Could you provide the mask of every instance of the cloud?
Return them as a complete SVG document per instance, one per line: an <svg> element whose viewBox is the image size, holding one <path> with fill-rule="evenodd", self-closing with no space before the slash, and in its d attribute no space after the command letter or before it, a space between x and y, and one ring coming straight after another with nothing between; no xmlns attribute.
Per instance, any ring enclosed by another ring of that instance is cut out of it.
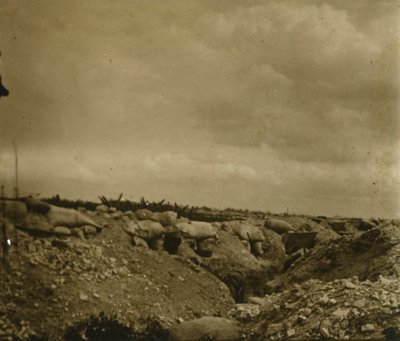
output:
<svg viewBox="0 0 400 341"><path fill-rule="evenodd" d="M6 0L0 16L0 35L3 55L0 71L12 94L0 104L0 142L4 147L16 139L21 151L21 170L24 187L28 190L51 194L57 191L73 197L95 198L100 194L124 192L136 198L142 196L212 205L284 210L288 207L303 212L360 214L397 214L398 172L398 100L399 96L397 18L398 8L396 2L334 1L313 0L305 2L281 1L212 1L134 2L122 0L112 4L104 0L88 3L74 0L57 3L46 0L13 2ZM2 169L12 177L12 157Z"/></svg>

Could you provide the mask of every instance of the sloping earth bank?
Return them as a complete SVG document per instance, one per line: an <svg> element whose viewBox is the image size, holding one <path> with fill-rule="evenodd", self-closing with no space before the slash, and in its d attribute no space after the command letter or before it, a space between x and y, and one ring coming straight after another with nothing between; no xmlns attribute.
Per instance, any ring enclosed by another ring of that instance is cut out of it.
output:
<svg viewBox="0 0 400 341"><path fill-rule="evenodd" d="M93 317L112 316L119 326L141 332L153 323L161 332L159 339L165 339L171 326L204 316L221 316L235 320L242 329L244 337L255 340L329 338L342 339L365 338L394 338L400 336L399 227L382 221L365 232L351 221L346 221L345 230L339 234L331 228L328 220L293 216L280 218L290 222L297 231L316 232L316 246L308 250L299 250L293 255L286 254L282 236L263 227L263 221L249 219L249 223L257 227L263 233L263 254L255 255L233 231L239 222L218 223L214 225L219 238L210 257L201 256L194 250L192 240L183 239L176 255L150 249L145 246L133 246L132 241L124 229L127 219L119 212L85 212L98 223L107 226L99 233L77 234L81 237L18 232L18 247L12 246L9 254L11 269L8 274L2 273L0 293L0 340L17 339L61 339L67 330L75 329L83 340L88 338L82 325Z"/></svg>

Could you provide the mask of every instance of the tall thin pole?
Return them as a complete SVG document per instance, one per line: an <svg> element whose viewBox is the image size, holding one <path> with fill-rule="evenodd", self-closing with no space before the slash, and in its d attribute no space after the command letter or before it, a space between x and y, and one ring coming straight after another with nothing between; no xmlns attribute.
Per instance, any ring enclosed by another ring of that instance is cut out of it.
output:
<svg viewBox="0 0 400 341"><path fill-rule="evenodd" d="M18 160L17 147L15 141L13 141L14 150L15 154L15 196L17 200L19 198L18 181Z"/></svg>

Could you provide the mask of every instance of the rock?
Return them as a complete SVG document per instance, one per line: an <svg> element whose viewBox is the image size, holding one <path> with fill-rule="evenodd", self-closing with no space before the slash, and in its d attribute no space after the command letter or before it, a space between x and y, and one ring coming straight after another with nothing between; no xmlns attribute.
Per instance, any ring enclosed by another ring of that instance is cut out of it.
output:
<svg viewBox="0 0 400 341"><path fill-rule="evenodd" d="M375 331L375 326L372 324L366 324L362 326L361 327L361 331L364 332L370 332Z"/></svg>
<svg viewBox="0 0 400 341"><path fill-rule="evenodd" d="M88 295L84 294L85 293L80 293L79 298L81 301L88 301Z"/></svg>
<svg viewBox="0 0 400 341"><path fill-rule="evenodd" d="M283 323L269 323L267 327L267 335L273 335L278 333L284 330L285 327L284 327Z"/></svg>
<svg viewBox="0 0 400 341"><path fill-rule="evenodd" d="M60 236L68 236L72 235L72 233L70 229L66 227L62 226L56 226L53 231L54 234Z"/></svg>
<svg viewBox="0 0 400 341"><path fill-rule="evenodd" d="M309 308L303 308L298 311L303 314L307 317L308 317L312 314L312 310Z"/></svg>
<svg viewBox="0 0 400 341"><path fill-rule="evenodd" d="M185 322L172 326L169 331L170 332L169 341L199 341L207 339L210 339L218 341L230 341L241 340L241 335L240 331L234 322L224 318L216 317L202 317L202 318Z"/></svg>
<svg viewBox="0 0 400 341"><path fill-rule="evenodd" d="M323 337L328 338L330 337L330 334L328 328L324 327L323 326L320 330L321 333Z"/></svg>
<svg viewBox="0 0 400 341"><path fill-rule="evenodd" d="M350 309L344 309L341 308L337 309L331 314L335 317L339 319L343 319L343 318L347 317L347 316L350 311Z"/></svg>
<svg viewBox="0 0 400 341"><path fill-rule="evenodd" d="M228 312L228 315L231 316L236 319L243 321L248 321L253 319L260 315L261 311L260 310L260 306L256 304L236 304L235 307Z"/></svg>
<svg viewBox="0 0 400 341"><path fill-rule="evenodd" d="M323 295L319 300L318 302L320 303L318 304L325 305L329 302L329 297L327 295Z"/></svg>
<svg viewBox="0 0 400 341"><path fill-rule="evenodd" d="M344 287L348 289L354 289L356 288L355 284L354 284L348 280L345 280Z"/></svg>
<svg viewBox="0 0 400 341"><path fill-rule="evenodd" d="M115 207L110 207L109 209L109 213L116 213L117 212L117 208Z"/></svg>
<svg viewBox="0 0 400 341"><path fill-rule="evenodd" d="M294 328L290 328L292 329L287 330L287 337L291 337L295 335L296 333L295 329Z"/></svg>
<svg viewBox="0 0 400 341"><path fill-rule="evenodd" d="M353 306L359 308L364 308L366 304L366 302L365 298L363 298L358 300L357 300L353 302Z"/></svg>

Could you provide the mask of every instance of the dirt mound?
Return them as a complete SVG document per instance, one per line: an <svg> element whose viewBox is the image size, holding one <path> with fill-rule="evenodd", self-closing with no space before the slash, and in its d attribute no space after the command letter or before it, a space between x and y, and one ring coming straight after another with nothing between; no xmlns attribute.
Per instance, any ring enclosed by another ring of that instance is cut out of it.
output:
<svg viewBox="0 0 400 341"><path fill-rule="evenodd" d="M103 228L71 227L69 236L63 236L50 226L44 214L30 209L22 224L11 216L7 218L8 228L24 228L25 233L14 229L9 250L10 272L1 271L0 302L0 340L60 339L69 335L80 340L102 338L112 335L131 340L141 340L153 333L156 340L174 325L207 316L237 319L250 340L298 338L344 338L398 337L400 293L400 228L385 221L364 221L301 216L273 216L289 223L295 231L280 235L265 227L262 219L257 218L209 224L190 224L187 219L172 217L157 225L159 232L156 239L143 240L133 229L127 231L127 225L139 223L133 211L124 212L103 205L95 211L79 210ZM212 238L195 238L176 227L182 222L195 226L212 228ZM146 218L153 213L147 210L140 229L156 224ZM96 334L100 329L111 334Z"/></svg>
<svg viewBox="0 0 400 341"><path fill-rule="evenodd" d="M379 275L400 277L400 268L399 264L400 254L400 229L391 225L387 225L382 227L373 229L360 234L348 236L342 236L333 243L329 242L320 243L306 255L295 263L284 273L276 277L266 285L266 292L269 293L279 290L283 290L289 287L295 283L300 283L311 278L319 279L325 281L329 281L340 278L348 278L356 275L360 280L376 280Z"/></svg>
<svg viewBox="0 0 400 341"><path fill-rule="evenodd" d="M36 237L23 233L19 233L18 255L12 248L10 256L12 271L8 276L3 274L0 292L0 312L4 318L0 322L0 336L22 335L26 338L30 335L46 335L50 333L50 339L58 339L66 328L91 315L97 315L101 312L108 314L117 313L123 322L133 325L141 318L148 316L156 316L171 325L180 320L186 320L208 315L225 316L233 304L228 288L214 276L184 257L170 255L166 252L157 252L141 247L133 247L120 222L109 219L106 223L110 226L87 240L74 237Z"/></svg>
<svg viewBox="0 0 400 341"><path fill-rule="evenodd" d="M325 339L329 338L350 340L357 339L381 339L400 332L400 310L399 306L400 300L400 284L398 280L380 276L376 282L365 281L360 283L356 277L349 279L338 279L327 283L317 280L310 280L283 292L274 294L261 299L256 300L259 306L260 314L251 322L244 325L248 333L253 335L253 340L281 340L290 338L297 339Z"/></svg>

